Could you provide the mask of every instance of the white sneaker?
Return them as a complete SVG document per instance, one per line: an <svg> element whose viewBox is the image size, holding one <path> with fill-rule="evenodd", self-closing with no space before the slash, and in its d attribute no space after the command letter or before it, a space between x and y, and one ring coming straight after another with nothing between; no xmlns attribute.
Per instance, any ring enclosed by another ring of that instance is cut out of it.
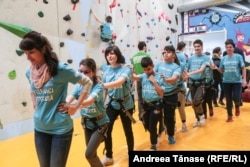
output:
<svg viewBox="0 0 250 167"><path fill-rule="evenodd" d="M193 124L194 129L196 127L202 126L201 125L200 121L197 121L197 122Z"/></svg>
<svg viewBox="0 0 250 167"><path fill-rule="evenodd" d="M151 145L150 150L151 151L156 151L157 150L156 146L157 147L156 145Z"/></svg>
<svg viewBox="0 0 250 167"><path fill-rule="evenodd" d="M205 124L206 120L205 119L204 113L203 115L199 116L199 121L201 124L201 125Z"/></svg>
<svg viewBox="0 0 250 167"><path fill-rule="evenodd" d="M187 127L185 123L183 123L182 126L182 130L180 131L185 132L187 131Z"/></svg>
<svg viewBox="0 0 250 167"><path fill-rule="evenodd" d="M113 158L104 157L102 160L102 164L105 166L113 165L114 161L113 162Z"/></svg>

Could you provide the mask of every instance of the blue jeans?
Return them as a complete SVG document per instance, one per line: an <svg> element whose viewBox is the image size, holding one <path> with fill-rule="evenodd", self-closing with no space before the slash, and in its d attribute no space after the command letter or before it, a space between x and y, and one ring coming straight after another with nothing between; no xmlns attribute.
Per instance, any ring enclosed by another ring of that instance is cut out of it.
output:
<svg viewBox="0 0 250 167"><path fill-rule="evenodd" d="M41 132L35 130L35 144L36 150L40 165L40 167L65 167L67 162L68 155L70 148L72 139L73 129L72 130L64 134L59 135L53 134L49 134Z"/></svg>
<svg viewBox="0 0 250 167"><path fill-rule="evenodd" d="M224 94L226 98L226 105L228 116L233 116L232 112L233 100L237 109L240 105L241 99L242 87L242 83L223 83L224 93Z"/></svg>

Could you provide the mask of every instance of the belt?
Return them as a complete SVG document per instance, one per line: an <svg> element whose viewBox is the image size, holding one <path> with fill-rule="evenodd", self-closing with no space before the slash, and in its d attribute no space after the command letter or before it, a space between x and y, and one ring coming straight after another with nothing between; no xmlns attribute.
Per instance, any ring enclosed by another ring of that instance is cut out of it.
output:
<svg viewBox="0 0 250 167"><path fill-rule="evenodd" d="M83 119L88 120L89 120L92 121L90 120L94 121L98 121L105 117L106 115L106 113L103 113L97 116L92 118L83 116Z"/></svg>
<svg viewBox="0 0 250 167"><path fill-rule="evenodd" d="M164 96L169 96L175 94L177 94L178 93L180 88L177 88L169 92L164 93Z"/></svg>
<svg viewBox="0 0 250 167"><path fill-rule="evenodd" d="M193 82L200 82L205 81L205 78L200 79L196 79L188 78Z"/></svg>
<svg viewBox="0 0 250 167"><path fill-rule="evenodd" d="M116 101L116 102L128 100L130 96L130 94L127 95L122 98L118 99L112 98L113 97L109 96L110 97L112 101Z"/></svg>
<svg viewBox="0 0 250 167"><path fill-rule="evenodd" d="M154 101L144 101L142 102L148 105L153 105L159 102L161 99Z"/></svg>

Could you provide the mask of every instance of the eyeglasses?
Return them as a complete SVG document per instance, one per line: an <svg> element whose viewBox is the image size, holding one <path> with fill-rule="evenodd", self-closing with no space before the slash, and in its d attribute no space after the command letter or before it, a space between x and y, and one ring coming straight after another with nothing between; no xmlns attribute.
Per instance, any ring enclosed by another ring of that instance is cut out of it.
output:
<svg viewBox="0 0 250 167"><path fill-rule="evenodd" d="M92 71L86 70L88 71L83 71L79 69L78 72L85 74L88 74Z"/></svg>

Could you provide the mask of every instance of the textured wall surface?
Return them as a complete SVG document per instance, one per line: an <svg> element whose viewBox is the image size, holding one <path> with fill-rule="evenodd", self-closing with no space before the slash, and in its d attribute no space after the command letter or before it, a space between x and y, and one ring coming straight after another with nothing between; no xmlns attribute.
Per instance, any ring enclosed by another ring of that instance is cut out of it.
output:
<svg viewBox="0 0 250 167"><path fill-rule="evenodd" d="M148 46L148 51L151 55L154 61L160 60L162 50L165 45L171 44L176 45L178 35L181 25L179 15L176 8L178 1L160 0L81 0L75 4L69 0L55 0L51 1L47 0L32 0L28 1L14 0L2 0L0 3L0 46L1 50L0 73L0 119L3 126L0 130L0 140L16 136L33 130L33 121L32 123L33 110L31 106L31 101L28 82L25 76L25 71L30 65L26 59L26 55L22 54L18 47L22 35L28 30L34 30L42 33L50 40L55 51L58 55L61 61L68 62L74 69L78 69L78 64L80 60L86 57L90 57L95 59L98 65L105 63L103 52L108 45L107 43L101 41L99 35L100 35L99 24L90 12L90 8L94 11L99 19L104 21L105 17L109 15L113 17L114 32L117 36L115 43L120 48L128 63L130 58L137 52L137 43L141 40L146 41ZM63 18L68 15L70 16L70 21ZM72 33L66 33L71 30ZM73 85L70 85L70 91Z"/></svg>

